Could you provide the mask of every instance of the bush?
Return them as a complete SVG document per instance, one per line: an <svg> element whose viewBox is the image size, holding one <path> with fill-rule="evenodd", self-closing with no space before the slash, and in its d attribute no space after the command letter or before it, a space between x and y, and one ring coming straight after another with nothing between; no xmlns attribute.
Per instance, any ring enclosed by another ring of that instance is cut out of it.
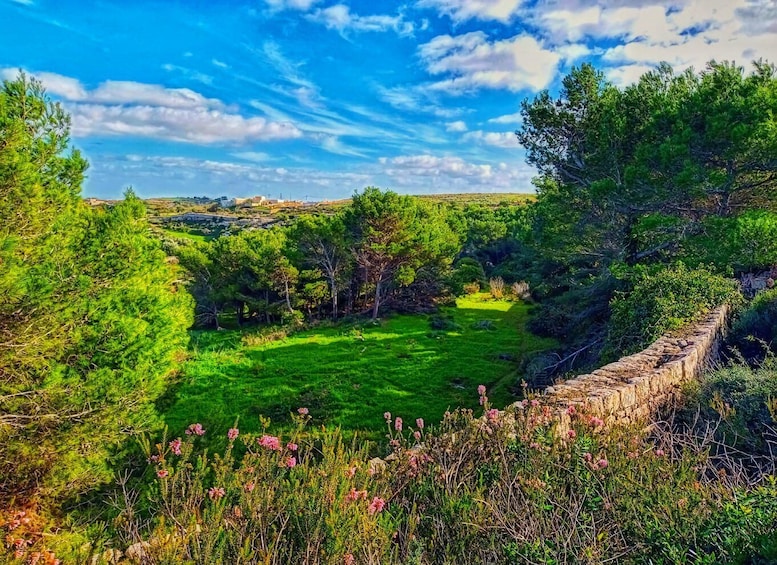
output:
<svg viewBox="0 0 777 565"><path fill-rule="evenodd" d="M476 294L480 292L480 285L477 283L468 283L463 285L463 292L468 295L471 295Z"/></svg>
<svg viewBox="0 0 777 565"><path fill-rule="evenodd" d="M489 285L491 296L495 299L501 299L504 297L505 289L505 284L504 280L500 277L496 277L489 280Z"/></svg>
<svg viewBox="0 0 777 565"><path fill-rule="evenodd" d="M764 347L773 353L777 353L777 289L771 289L757 295L737 319L732 328L730 340L731 345L747 358L752 359L762 357L765 352Z"/></svg>
<svg viewBox="0 0 777 565"><path fill-rule="evenodd" d="M528 283L524 281L520 281L512 284L510 288L511 288L511 292L514 298L526 301L531 299L530 287Z"/></svg>
<svg viewBox="0 0 777 565"><path fill-rule="evenodd" d="M642 349L670 330L677 330L696 320L714 308L726 302L738 303L742 300L736 282L717 275L703 267L689 270L682 262L654 272L644 268L638 268L630 275L632 287L631 292L617 293L611 302L611 318L605 351L605 356L614 358L626 353Z"/></svg>

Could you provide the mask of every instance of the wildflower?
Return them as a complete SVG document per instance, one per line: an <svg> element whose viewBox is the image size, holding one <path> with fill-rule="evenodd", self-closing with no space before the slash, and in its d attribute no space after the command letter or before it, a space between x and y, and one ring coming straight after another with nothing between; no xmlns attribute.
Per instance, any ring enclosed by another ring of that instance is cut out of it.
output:
<svg viewBox="0 0 777 565"><path fill-rule="evenodd" d="M394 448L395 449L399 449L400 445L401 445L399 441L395 439L392 439L389 443L390 447Z"/></svg>
<svg viewBox="0 0 777 565"><path fill-rule="evenodd" d="M155 463L159 462L160 458L160 456L158 455L153 455L148 459L149 463Z"/></svg>
<svg viewBox="0 0 777 565"><path fill-rule="evenodd" d="M571 416L576 414L576 409L574 405L569 405L566 410L566 414Z"/></svg>
<svg viewBox="0 0 777 565"><path fill-rule="evenodd" d="M419 430L423 430L424 428L424 422L423 418L417 418L416 421L416 425Z"/></svg>
<svg viewBox="0 0 777 565"><path fill-rule="evenodd" d="M292 468L296 466L297 462L296 457L292 456L290 456L286 458L285 462L285 466L289 468Z"/></svg>
<svg viewBox="0 0 777 565"><path fill-rule="evenodd" d="M530 445L530 448L533 449L540 449L540 444L536 442L532 442Z"/></svg>
<svg viewBox="0 0 777 565"><path fill-rule="evenodd" d="M598 417L592 416L589 421L590 425L594 427L600 427L604 425L604 421Z"/></svg>
<svg viewBox="0 0 777 565"><path fill-rule="evenodd" d="M172 451L175 455L181 455L181 450L182 442L181 438L176 438L176 439L170 442L169 441L169 446Z"/></svg>
<svg viewBox="0 0 777 565"><path fill-rule="evenodd" d="M347 501L355 501L361 498L366 500L367 496L367 490L356 490L355 488L351 488L349 492L345 497Z"/></svg>
<svg viewBox="0 0 777 565"><path fill-rule="evenodd" d="M494 408L490 409L486 412L486 416L489 421L493 421L497 419L499 415L499 410Z"/></svg>
<svg viewBox="0 0 777 565"><path fill-rule="evenodd" d="M603 458L597 462L597 466L602 469L606 468L609 464L607 459Z"/></svg>
<svg viewBox="0 0 777 565"><path fill-rule="evenodd" d="M348 553L344 555L343 561L344 565L354 565L355 561L355 558L352 553Z"/></svg>
<svg viewBox="0 0 777 565"><path fill-rule="evenodd" d="M255 484L252 480L252 482L247 483L244 488L245 491L250 493L251 492L253 491L255 487Z"/></svg>
<svg viewBox="0 0 777 565"><path fill-rule="evenodd" d="M532 407L536 407L539 406L540 402L536 399L532 399L530 403Z"/></svg>
<svg viewBox="0 0 777 565"><path fill-rule="evenodd" d="M304 416L309 414L309 409L305 407L299 407L297 411L300 415Z"/></svg>
<svg viewBox="0 0 777 565"><path fill-rule="evenodd" d="M422 436L421 437L421 432L416 430L414 433L414 437L416 441L420 441Z"/></svg>
<svg viewBox="0 0 777 565"><path fill-rule="evenodd" d="M576 431L573 429L571 429L567 431L567 435L569 439L575 439L577 434L576 435Z"/></svg>
<svg viewBox="0 0 777 565"><path fill-rule="evenodd" d="M227 436L230 441L233 441L238 437L239 433L239 429L235 428L229 428Z"/></svg>
<svg viewBox="0 0 777 565"><path fill-rule="evenodd" d="M380 512L385 508L386 504L385 500L379 497L374 497L368 507L368 514L373 515Z"/></svg>
<svg viewBox="0 0 777 565"><path fill-rule="evenodd" d="M258 444L266 449L271 450L277 451L281 449L280 442L279 438L274 436L264 435L257 440Z"/></svg>
<svg viewBox="0 0 777 565"><path fill-rule="evenodd" d="M157 476L160 478L166 478L169 474L169 472L165 469L159 469L157 472Z"/></svg>
<svg viewBox="0 0 777 565"><path fill-rule="evenodd" d="M589 453L584 453L584 455L583 456L586 461L590 463L592 460L592 455Z"/></svg>
<svg viewBox="0 0 777 565"><path fill-rule="evenodd" d="M208 491L208 495L211 500L217 500L221 498L225 495L225 489L222 487L211 487Z"/></svg>
<svg viewBox="0 0 777 565"><path fill-rule="evenodd" d="M479 385L477 389L479 397L480 396L485 396L486 390L486 388L483 384Z"/></svg>
<svg viewBox="0 0 777 565"><path fill-rule="evenodd" d="M388 424L390 422L392 418L392 417L391 413L387 411L388 412L384 412L384 418Z"/></svg>
<svg viewBox="0 0 777 565"><path fill-rule="evenodd" d="M185 432L188 435L195 435L200 436L205 435L206 431L200 423L196 423L189 425Z"/></svg>
<svg viewBox="0 0 777 565"><path fill-rule="evenodd" d="M290 442L286 446L289 451L297 451L298 447L298 446L296 443Z"/></svg>
<svg viewBox="0 0 777 565"><path fill-rule="evenodd" d="M345 473L348 478L351 478L355 476L357 470L357 466L353 466L348 469L347 469Z"/></svg>
<svg viewBox="0 0 777 565"><path fill-rule="evenodd" d="M661 457L665 455L665 453L663 449L656 449L655 451L655 455L659 457Z"/></svg>
<svg viewBox="0 0 777 565"><path fill-rule="evenodd" d="M479 404L482 406L486 404L488 401L488 397L486 396L480 396L479 400Z"/></svg>
<svg viewBox="0 0 777 565"><path fill-rule="evenodd" d="M403 422L402 418L398 417L395 419L395 423L394 426L396 431L400 431L401 432L403 428Z"/></svg>

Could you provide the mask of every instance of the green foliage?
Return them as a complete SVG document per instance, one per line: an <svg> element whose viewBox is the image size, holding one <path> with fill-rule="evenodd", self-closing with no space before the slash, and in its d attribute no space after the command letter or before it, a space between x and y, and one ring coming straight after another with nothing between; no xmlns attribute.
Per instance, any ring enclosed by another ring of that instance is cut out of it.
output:
<svg viewBox="0 0 777 565"><path fill-rule="evenodd" d="M723 303L734 302L739 299L738 287L735 281L724 278L705 268L690 269L680 262L674 266L658 269L638 268L628 275L632 289L626 293L617 293L611 304L612 312L607 345L609 351L617 354L622 351L632 352L644 348L667 331L679 329Z"/></svg>
<svg viewBox="0 0 777 565"><path fill-rule="evenodd" d="M77 496L111 477L111 464L128 436L159 425L152 403L164 390L166 380L188 339L186 331L191 322L189 296L174 285L175 273L168 264L157 240L151 236L143 204L129 191L124 201L108 209L93 209L80 202L79 191L86 164L77 152L64 155L68 142L68 118L57 105L49 103L39 85L23 76L5 83L0 95L0 213L0 348L0 507L14 501L18 504L43 496Z"/></svg>
<svg viewBox="0 0 777 565"><path fill-rule="evenodd" d="M729 342L743 355L747 358L752 359L763 356L765 348L773 353L777 353L777 289L772 289L760 293L748 304L746 309L740 314L733 325Z"/></svg>

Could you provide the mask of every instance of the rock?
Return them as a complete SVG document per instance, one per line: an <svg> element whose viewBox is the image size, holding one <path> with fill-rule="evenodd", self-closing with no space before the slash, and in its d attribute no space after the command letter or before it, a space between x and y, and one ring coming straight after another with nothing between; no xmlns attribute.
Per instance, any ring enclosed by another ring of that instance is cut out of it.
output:
<svg viewBox="0 0 777 565"><path fill-rule="evenodd" d="M150 545L148 542L143 541L134 544L128 547L125 552L125 556L130 562L139 564L147 561L149 557L148 552Z"/></svg>

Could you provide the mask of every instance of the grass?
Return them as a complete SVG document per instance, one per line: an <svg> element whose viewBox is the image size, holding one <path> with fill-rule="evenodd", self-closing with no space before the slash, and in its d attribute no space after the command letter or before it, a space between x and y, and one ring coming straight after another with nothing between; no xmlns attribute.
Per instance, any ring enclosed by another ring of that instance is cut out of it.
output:
<svg viewBox="0 0 777 565"><path fill-rule="evenodd" d="M202 234L195 233L184 231L163 228L163 231L168 235L184 239L201 242L205 242L211 239L210 237Z"/></svg>
<svg viewBox="0 0 777 565"><path fill-rule="evenodd" d="M239 418L240 431L261 431L260 414L271 418L276 424L290 422L290 413L302 405L309 408L315 425L340 426L345 432L359 431L373 439L380 438L385 427L383 415L387 410L411 424L420 416L430 423L438 422L446 410L461 406L474 408L478 405L477 385L486 384L492 404L503 407L516 399L510 389L518 382L517 364L525 354L554 346L553 341L536 337L525 329L531 307L519 302L495 301L478 296L460 299L456 307L443 310L452 322L448 330L433 330L427 315L399 315L382 320L380 324L346 325L308 330L275 342L249 346L252 334L235 331L192 332L192 357L184 366L181 382L162 407L171 433L178 435L189 423L198 421L220 436Z"/></svg>

